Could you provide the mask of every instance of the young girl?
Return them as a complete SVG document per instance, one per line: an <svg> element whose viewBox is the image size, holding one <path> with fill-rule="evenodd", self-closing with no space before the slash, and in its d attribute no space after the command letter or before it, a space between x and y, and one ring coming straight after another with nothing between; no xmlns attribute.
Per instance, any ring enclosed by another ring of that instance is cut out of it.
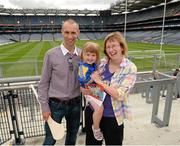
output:
<svg viewBox="0 0 180 146"><path fill-rule="evenodd" d="M99 45L95 43L91 42L87 42L84 46L82 51L81 56L82 61L78 63L79 68L78 75L78 79L80 83L80 86L84 88L90 88L92 93L93 97L102 98L102 95L103 97L105 93L103 92L102 88L98 87L97 85L92 83L91 76L92 73L97 70L97 66L99 62ZM100 132L100 127L99 127L103 112L103 108L102 104L101 106L98 105L93 101L85 95L86 100L91 106L94 110L93 117L93 123L92 127L93 133L95 138L100 141L103 139L103 135L101 131ZM93 88L92 86L93 84Z"/></svg>

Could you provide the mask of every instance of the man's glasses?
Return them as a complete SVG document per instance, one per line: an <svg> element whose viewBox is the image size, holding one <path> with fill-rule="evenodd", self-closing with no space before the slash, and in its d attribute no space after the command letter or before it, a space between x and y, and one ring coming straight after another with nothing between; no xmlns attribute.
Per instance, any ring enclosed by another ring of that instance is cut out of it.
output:
<svg viewBox="0 0 180 146"><path fill-rule="evenodd" d="M70 72L71 70L72 72L74 68L72 60L72 57L71 57L67 59Z"/></svg>

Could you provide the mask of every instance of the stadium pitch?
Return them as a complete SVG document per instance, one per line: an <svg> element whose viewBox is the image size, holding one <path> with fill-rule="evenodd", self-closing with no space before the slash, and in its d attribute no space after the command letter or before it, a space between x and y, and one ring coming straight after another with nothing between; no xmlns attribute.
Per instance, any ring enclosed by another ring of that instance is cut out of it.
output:
<svg viewBox="0 0 180 146"><path fill-rule="evenodd" d="M42 64L45 53L51 48L57 46L62 43L60 42L62 41L36 41L32 42L18 42L10 44L2 45L0 48L0 68L1 76L4 77L30 76L36 75L40 75L41 73ZM129 56L132 61L137 65L138 69L138 71L143 71L152 70L153 62L154 61L153 56L155 55L159 55L159 51L160 45L158 44L154 44L134 42L129 42L128 44L129 52ZM161 60L159 68L170 68L172 69L177 64L175 60L176 56L176 54L180 53L180 50L178 45L164 45L163 47L163 51L166 55L165 57L166 61L171 62L170 66L165 66L163 61L165 60L163 59ZM97 43L100 45L101 51L100 49L101 58L104 56L103 51L103 40L79 40L77 43L77 47L82 48L84 43L88 41L92 41ZM167 58L167 54L172 54ZM156 50L158 51L153 51ZM138 58L137 56L138 53Z"/></svg>

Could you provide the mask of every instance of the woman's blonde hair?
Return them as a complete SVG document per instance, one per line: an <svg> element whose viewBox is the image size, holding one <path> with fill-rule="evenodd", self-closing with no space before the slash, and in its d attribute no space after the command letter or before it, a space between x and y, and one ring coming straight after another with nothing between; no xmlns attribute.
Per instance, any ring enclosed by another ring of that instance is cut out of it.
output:
<svg viewBox="0 0 180 146"><path fill-rule="evenodd" d="M100 48L98 44L93 42L86 42L83 47L81 55L81 58L83 61L83 57L84 53L90 52L91 53L95 53L97 58L96 63L97 64L99 64L100 59L99 48Z"/></svg>
<svg viewBox="0 0 180 146"><path fill-rule="evenodd" d="M126 55L128 51L128 47L126 42L124 38L120 32L113 32L109 34L105 37L104 44L104 52L106 56L108 56L106 50L106 45L107 41L112 40L117 40L122 48L123 48L122 54L125 55Z"/></svg>

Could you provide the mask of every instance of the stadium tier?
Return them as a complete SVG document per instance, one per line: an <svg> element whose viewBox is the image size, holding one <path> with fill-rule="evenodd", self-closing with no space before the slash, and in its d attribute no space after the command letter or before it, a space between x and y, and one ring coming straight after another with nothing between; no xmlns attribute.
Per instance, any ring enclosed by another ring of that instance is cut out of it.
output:
<svg viewBox="0 0 180 146"><path fill-rule="evenodd" d="M122 4L117 2L116 4L112 5L110 9L102 11L74 10L57 10L51 9L47 10L39 9L13 9L0 8L0 43L12 41L22 41L45 40L56 40L62 38L58 34L62 25L63 21L69 18L76 20L80 24L81 34L80 39L87 40L91 40L102 39L108 32L117 31L124 32L125 15L121 9ZM151 2L153 1L146 1L149 2L144 4L142 0L138 6L135 2L133 5L134 7L128 4L128 10L126 24L126 32L127 30L126 38L130 41L141 42L160 43L162 26L163 20L164 9L164 5L160 4L161 1ZM165 21L164 43L179 44L180 36L180 1L176 1L174 2L169 0L166 6ZM139 6L145 6L148 8L143 9ZM149 5L159 4L153 7ZM135 10L137 8L142 10Z"/></svg>

